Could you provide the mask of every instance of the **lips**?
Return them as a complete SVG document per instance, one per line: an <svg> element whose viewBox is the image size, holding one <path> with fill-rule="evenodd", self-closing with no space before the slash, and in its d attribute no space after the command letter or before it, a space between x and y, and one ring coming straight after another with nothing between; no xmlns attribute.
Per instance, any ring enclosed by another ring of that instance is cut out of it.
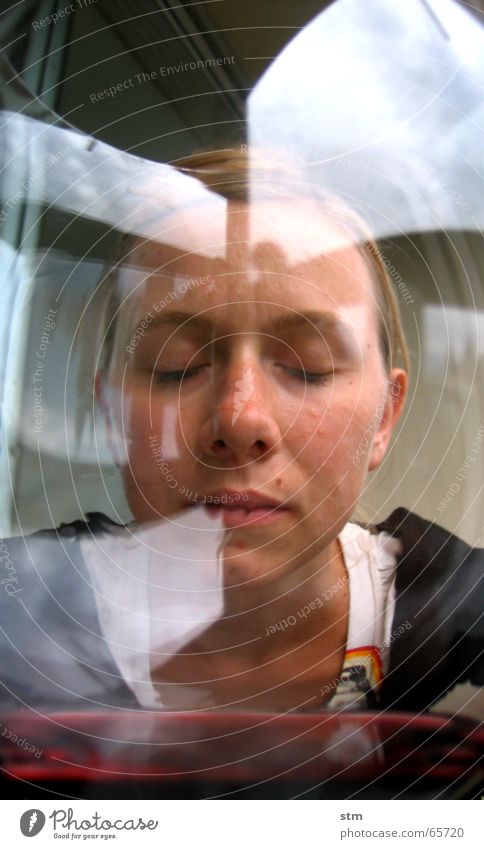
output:
<svg viewBox="0 0 484 849"><path fill-rule="evenodd" d="M248 525L266 525L279 521L287 515L288 508L269 496L253 491L235 491L223 490L206 495L203 503L206 510L212 516L221 516L225 527L238 527Z"/></svg>

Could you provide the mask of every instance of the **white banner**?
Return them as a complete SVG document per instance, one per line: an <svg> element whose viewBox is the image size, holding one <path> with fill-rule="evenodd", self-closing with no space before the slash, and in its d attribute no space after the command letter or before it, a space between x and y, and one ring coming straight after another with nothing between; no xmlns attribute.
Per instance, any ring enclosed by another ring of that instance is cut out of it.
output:
<svg viewBox="0 0 484 849"><path fill-rule="evenodd" d="M366 846L372 849L376 847L452 847L475 849L482 844L482 804L478 801L362 801L310 800L302 807L287 801L209 800L191 801L95 800L37 801L2 802L2 845L6 847L27 847L29 838L35 838L34 849L64 845L67 841L81 845L97 841L98 846L108 844L117 847L137 847L161 846L202 849L245 849L249 846L283 849L318 847L324 848Z"/></svg>

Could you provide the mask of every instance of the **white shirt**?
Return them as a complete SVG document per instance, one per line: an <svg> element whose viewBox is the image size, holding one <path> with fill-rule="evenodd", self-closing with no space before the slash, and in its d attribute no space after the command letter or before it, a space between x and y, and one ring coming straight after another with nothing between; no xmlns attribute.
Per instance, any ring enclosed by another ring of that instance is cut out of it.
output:
<svg viewBox="0 0 484 849"><path fill-rule="evenodd" d="M339 537L349 581L349 618L346 651L341 675L332 696L326 704L328 710L350 705L354 709L368 706L364 689L370 687L377 689L388 669L391 643L396 636L391 633L395 604L395 580L397 559L402 549L400 540L384 532L373 534L366 529L350 522L345 525ZM356 680L363 678L364 682L356 683L346 679L351 678L350 672Z"/></svg>
<svg viewBox="0 0 484 849"><path fill-rule="evenodd" d="M160 523L137 528L134 535L132 526L81 539L81 551L92 582L101 628L121 673L142 706L160 709L162 702L151 681L150 659L153 655L170 656L223 615L223 596L220 584L219 548L223 538L223 528L220 520L208 519L203 511L189 510L173 523L164 524L160 550ZM373 534L351 522L346 524L339 536L349 581L349 621L344 670L364 667L369 686L374 686L387 671L395 600L395 569L401 542L385 533ZM355 687L340 679L326 706L332 708L355 702Z"/></svg>
<svg viewBox="0 0 484 849"><path fill-rule="evenodd" d="M383 672L387 672L389 659L389 643L395 603L395 574L397 558L401 551L401 541L384 532L372 534L366 529L350 522L346 524L339 537L349 578L350 608L347 644L347 651L366 645L374 645L381 648Z"/></svg>

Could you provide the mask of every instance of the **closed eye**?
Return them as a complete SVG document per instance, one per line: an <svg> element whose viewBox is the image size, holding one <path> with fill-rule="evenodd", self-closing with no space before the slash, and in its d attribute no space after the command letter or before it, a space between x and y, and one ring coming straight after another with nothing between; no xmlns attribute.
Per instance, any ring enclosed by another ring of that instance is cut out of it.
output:
<svg viewBox="0 0 484 849"><path fill-rule="evenodd" d="M313 385L321 385L327 382L330 378L330 373L316 373L307 371L303 369L299 369L290 367L284 367L284 370L292 377L302 382Z"/></svg>
<svg viewBox="0 0 484 849"><path fill-rule="evenodd" d="M205 368L205 364L200 366L170 371L156 371L156 382L161 384L172 383L178 383L182 381L189 380L197 376Z"/></svg>
<svg viewBox="0 0 484 849"><path fill-rule="evenodd" d="M156 382L160 384L177 383L195 378L206 368L206 365L192 367L183 369L168 371L156 371ZM330 379L331 373L317 373L291 367L283 366L285 372L295 379L303 383L311 385L322 385Z"/></svg>

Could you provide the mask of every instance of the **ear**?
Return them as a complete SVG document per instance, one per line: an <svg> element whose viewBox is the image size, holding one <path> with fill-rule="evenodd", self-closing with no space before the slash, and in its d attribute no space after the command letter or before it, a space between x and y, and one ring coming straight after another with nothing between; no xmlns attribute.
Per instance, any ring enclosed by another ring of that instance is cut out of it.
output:
<svg viewBox="0 0 484 849"><path fill-rule="evenodd" d="M374 436L372 447L370 452L368 470L370 471L377 468L382 462L385 456L394 429L403 409L408 387L408 377L406 372L402 369L392 369L388 375L388 381L387 394L383 414Z"/></svg>
<svg viewBox="0 0 484 849"><path fill-rule="evenodd" d="M124 443L121 444L120 437L117 430L114 426L111 405L109 400L110 390L107 384L105 372L99 371L95 374L94 384L96 399L105 421L107 442L115 464L119 469L126 461L126 449Z"/></svg>

